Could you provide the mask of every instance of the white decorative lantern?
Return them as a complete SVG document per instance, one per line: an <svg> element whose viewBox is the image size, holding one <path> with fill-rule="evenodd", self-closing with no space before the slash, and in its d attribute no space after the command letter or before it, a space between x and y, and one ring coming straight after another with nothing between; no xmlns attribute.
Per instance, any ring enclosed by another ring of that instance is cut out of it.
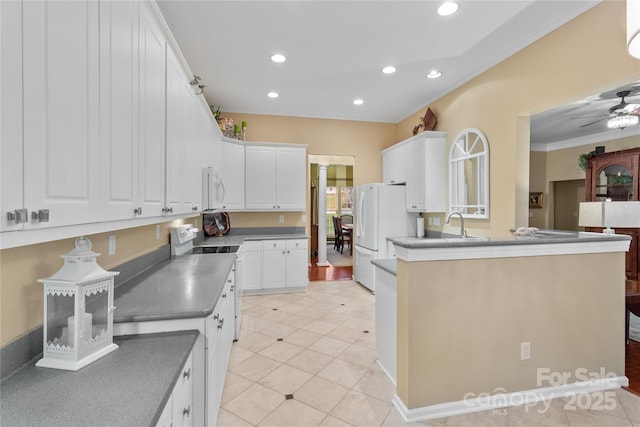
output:
<svg viewBox="0 0 640 427"><path fill-rule="evenodd" d="M110 272L103 269L97 264L96 259L100 254L91 251L92 245L89 239L82 237L75 240L75 249L61 257L65 260L63 267L51 277L37 280L44 284L44 307L43 358L37 362L36 366L76 371L118 348L113 342L113 300L114 278L120 272Z"/></svg>

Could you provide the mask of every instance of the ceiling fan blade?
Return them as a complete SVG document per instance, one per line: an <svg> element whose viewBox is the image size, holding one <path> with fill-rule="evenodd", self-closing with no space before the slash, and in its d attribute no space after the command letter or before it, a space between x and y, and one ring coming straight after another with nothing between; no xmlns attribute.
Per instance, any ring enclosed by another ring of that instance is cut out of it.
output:
<svg viewBox="0 0 640 427"><path fill-rule="evenodd" d="M607 118L604 118L594 121L591 122L580 126L580 128L581 128L597 123L606 119Z"/></svg>

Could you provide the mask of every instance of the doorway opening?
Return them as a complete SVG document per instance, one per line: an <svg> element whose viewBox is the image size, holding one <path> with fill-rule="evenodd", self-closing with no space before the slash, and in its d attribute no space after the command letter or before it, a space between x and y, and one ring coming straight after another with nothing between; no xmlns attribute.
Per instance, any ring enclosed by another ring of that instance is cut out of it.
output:
<svg viewBox="0 0 640 427"><path fill-rule="evenodd" d="M553 228L558 230L579 231L583 231L583 228L578 225L578 219L579 203L585 201L585 179L579 179L577 180L553 181Z"/></svg>
<svg viewBox="0 0 640 427"><path fill-rule="evenodd" d="M353 222L354 195L354 156L329 156L309 155L310 189L310 199L311 256L309 274L310 281L319 280L330 280L351 279L353 274L353 265L350 242L345 246L337 245L338 233L334 225L334 218L341 218L346 222Z"/></svg>

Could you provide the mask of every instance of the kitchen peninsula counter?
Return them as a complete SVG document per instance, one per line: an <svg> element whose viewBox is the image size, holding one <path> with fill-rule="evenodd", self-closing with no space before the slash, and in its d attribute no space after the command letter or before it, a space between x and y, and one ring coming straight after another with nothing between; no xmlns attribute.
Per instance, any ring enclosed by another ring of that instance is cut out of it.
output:
<svg viewBox="0 0 640 427"><path fill-rule="evenodd" d="M470 412L500 408L523 402L524 398L547 399L560 396L567 392L604 390L626 385L625 368L625 256L631 239L624 235L543 231L535 236L508 236L496 238L470 239L450 238L440 239L390 238L395 247L397 278L397 386L394 404L409 422ZM605 383L592 383L578 376L575 372L604 373L612 377ZM551 383L547 377L540 377L541 372L571 373L563 384ZM530 343L530 357L521 356L522 343Z"/></svg>

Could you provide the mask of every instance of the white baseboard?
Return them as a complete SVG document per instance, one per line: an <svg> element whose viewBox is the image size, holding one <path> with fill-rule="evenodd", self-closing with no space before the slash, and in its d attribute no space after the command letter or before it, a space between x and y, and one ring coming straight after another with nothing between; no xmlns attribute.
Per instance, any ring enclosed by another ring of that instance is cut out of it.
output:
<svg viewBox="0 0 640 427"><path fill-rule="evenodd" d="M628 386L629 382L626 376L572 383L558 386L540 388L510 393L502 393L462 400L421 407L412 409L408 409L396 393L394 396L392 402L405 421L410 423L476 412L534 403L574 394L594 392L619 388L623 386Z"/></svg>
<svg viewBox="0 0 640 427"><path fill-rule="evenodd" d="M388 371L381 363L379 359L375 361L377 362L377 364L387 376L389 380L393 383L394 389L398 386L397 385L396 381Z"/></svg>

